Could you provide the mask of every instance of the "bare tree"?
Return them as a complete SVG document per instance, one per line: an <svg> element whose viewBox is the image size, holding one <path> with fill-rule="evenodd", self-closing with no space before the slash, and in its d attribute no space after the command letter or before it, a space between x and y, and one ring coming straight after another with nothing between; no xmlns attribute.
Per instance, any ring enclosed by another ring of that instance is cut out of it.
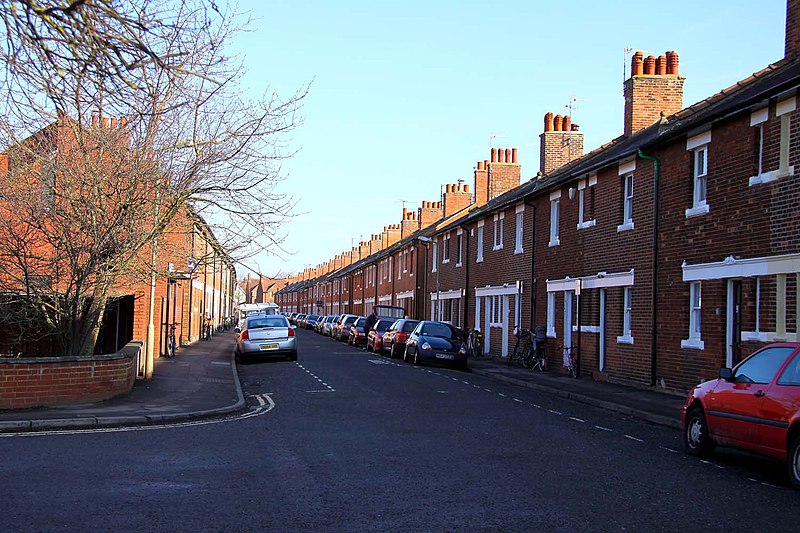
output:
<svg viewBox="0 0 800 533"><path fill-rule="evenodd" d="M0 291L7 296L0 303L0 319L26 335L35 334L24 324L40 324L39 333L55 335L64 354L87 354L93 350L105 307L115 285L130 279L155 279L160 239L177 213L188 209L218 223L216 234L229 253L244 255L254 248L280 245L275 223L288 215L292 202L276 191L285 157L284 134L298 125L297 111L306 88L284 99L267 92L255 99L241 91L241 64L225 53L230 40L245 27L239 16L200 0L78 0L66 1L0 0L0 24L6 32L0 59L3 75L0 87L6 97L0 124L6 169L0 169L0 211Z"/></svg>

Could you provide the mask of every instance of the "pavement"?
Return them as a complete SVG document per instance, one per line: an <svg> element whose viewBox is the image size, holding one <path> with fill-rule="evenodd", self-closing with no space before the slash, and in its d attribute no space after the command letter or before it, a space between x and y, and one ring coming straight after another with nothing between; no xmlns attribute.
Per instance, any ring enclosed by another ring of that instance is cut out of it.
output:
<svg viewBox="0 0 800 533"><path fill-rule="evenodd" d="M199 341L192 345L180 347L173 359L160 358L156 360L152 380L137 380L130 395L102 402L78 404L58 407L0 411L0 432L11 432L120 426L170 423L228 415L246 410L247 406L242 391L233 354L234 332L220 332L211 339ZM471 373L481 376L588 404L652 423L680 429L680 411L686 396L598 381L585 377L574 379L555 371L537 372L517 366L510 366L504 361L486 358L470 360Z"/></svg>

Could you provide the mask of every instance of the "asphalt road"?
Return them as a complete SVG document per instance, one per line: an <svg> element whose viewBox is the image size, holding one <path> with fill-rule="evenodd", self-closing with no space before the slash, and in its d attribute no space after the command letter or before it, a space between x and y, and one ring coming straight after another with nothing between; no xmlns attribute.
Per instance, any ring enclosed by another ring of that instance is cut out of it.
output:
<svg viewBox="0 0 800 533"><path fill-rule="evenodd" d="M678 432L551 396L454 370L415 366L362 351L300 330L300 360L240 365L240 376L253 410L237 417L162 428L136 428L0 438L2 502L0 506L0 531L679 531L795 531L800 517L800 493L790 490L782 465L741 453L721 450L708 462L684 456Z"/></svg>

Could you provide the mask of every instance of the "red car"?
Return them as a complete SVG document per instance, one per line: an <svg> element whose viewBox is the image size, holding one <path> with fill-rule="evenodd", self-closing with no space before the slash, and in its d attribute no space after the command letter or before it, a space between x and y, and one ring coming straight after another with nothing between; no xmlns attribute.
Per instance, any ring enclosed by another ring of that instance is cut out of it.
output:
<svg viewBox="0 0 800 533"><path fill-rule="evenodd" d="M379 319L368 334L366 351L381 353L383 352L382 345L382 338L387 329L396 321L393 319Z"/></svg>
<svg viewBox="0 0 800 533"><path fill-rule="evenodd" d="M800 490L800 342L770 344L756 352L732 369L720 368L719 378L701 383L690 392L682 411L682 421L684 429L684 442L687 453L698 456L710 453L716 445L736 447L787 462L791 484Z"/></svg>
<svg viewBox="0 0 800 533"><path fill-rule="evenodd" d="M384 334L381 340L381 353L389 351L391 358L402 357L405 351L406 342L410 334L419 322L418 320L404 319L399 319L394 322Z"/></svg>

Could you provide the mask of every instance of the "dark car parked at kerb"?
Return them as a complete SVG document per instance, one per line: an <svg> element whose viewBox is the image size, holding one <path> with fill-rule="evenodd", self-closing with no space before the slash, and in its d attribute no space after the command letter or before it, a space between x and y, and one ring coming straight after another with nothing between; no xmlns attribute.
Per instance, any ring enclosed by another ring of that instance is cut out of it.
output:
<svg viewBox="0 0 800 533"><path fill-rule="evenodd" d="M371 351L379 353L383 353L382 344L382 337L389 328L395 321L391 319L379 319L367 335L367 345L366 347L367 351Z"/></svg>
<svg viewBox="0 0 800 533"><path fill-rule="evenodd" d="M467 358L466 347L463 341L461 332L448 323L436 321L421 321L412 332L407 341L404 356L404 360L419 364L425 362L454 367L463 370L467 370Z"/></svg>

